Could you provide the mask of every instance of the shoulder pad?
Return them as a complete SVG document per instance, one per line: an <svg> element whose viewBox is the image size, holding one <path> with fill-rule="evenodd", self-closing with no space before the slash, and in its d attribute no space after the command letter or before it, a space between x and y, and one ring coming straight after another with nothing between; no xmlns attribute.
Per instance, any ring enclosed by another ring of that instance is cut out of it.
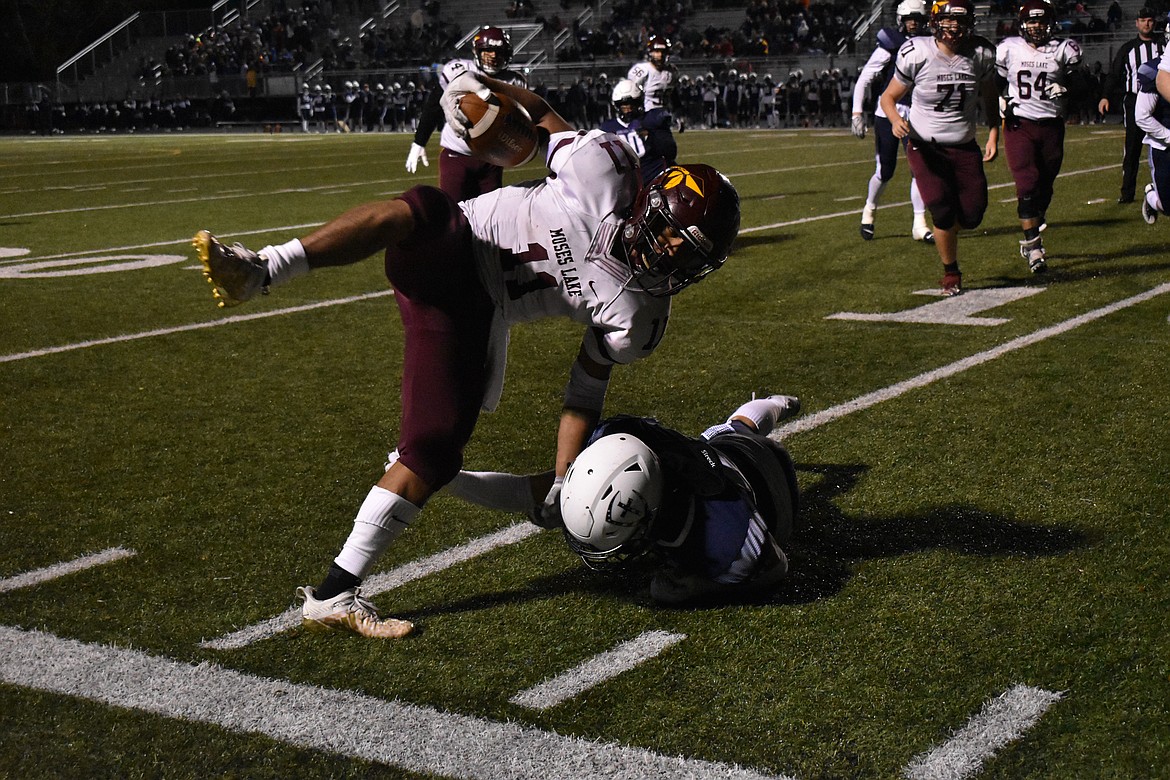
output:
<svg viewBox="0 0 1170 780"><path fill-rule="evenodd" d="M901 32L893 28L882 28L877 35L877 42L880 47L892 53L896 53L906 39L906 36Z"/></svg>

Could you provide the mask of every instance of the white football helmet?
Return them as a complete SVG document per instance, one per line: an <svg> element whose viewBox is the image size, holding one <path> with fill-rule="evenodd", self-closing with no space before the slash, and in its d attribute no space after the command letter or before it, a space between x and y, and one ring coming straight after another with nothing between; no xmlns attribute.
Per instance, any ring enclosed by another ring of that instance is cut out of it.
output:
<svg viewBox="0 0 1170 780"><path fill-rule="evenodd" d="M663 493L663 475L657 456L640 439L628 434L612 434L599 439L582 451L568 469L561 490L560 505L566 538L571 548L592 568L603 569L623 562L643 553L649 542L648 532L661 505Z"/></svg>
<svg viewBox="0 0 1170 780"><path fill-rule="evenodd" d="M641 115L644 102L642 89L634 81L627 79L621 79L612 90L611 100L615 110L620 117L636 117Z"/></svg>
<svg viewBox="0 0 1170 780"><path fill-rule="evenodd" d="M899 25L907 35L918 35L926 33L926 5L925 0L903 0L896 6L896 14Z"/></svg>

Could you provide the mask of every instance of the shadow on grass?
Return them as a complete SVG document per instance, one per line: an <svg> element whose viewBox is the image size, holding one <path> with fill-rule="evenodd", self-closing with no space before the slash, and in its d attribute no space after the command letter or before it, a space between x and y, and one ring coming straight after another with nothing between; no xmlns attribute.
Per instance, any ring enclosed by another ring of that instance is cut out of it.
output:
<svg viewBox="0 0 1170 780"><path fill-rule="evenodd" d="M869 467L862 465L798 464L798 472L820 476L802 495L794 535L786 547L790 563L788 578L770 595L734 602L743 605L802 604L833 596L845 587L858 563L942 548L966 555L1038 557L1060 555L1083 546L1090 540L1082 533L1065 527L1027 525L963 504L945 504L923 514L883 518L862 518L845 515L834 501L851 490ZM616 573L597 573L577 564L562 572L533 579L520 589L481 594L412 612L412 620L432 615L482 610L505 604L541 599L563 592L585 593L659 608L651 601L647 586L659 563L648 555ZM699 604L697 608L727 606L727 602Z"/></svg>
<svg viewBox="0 0 1170 780"><path fill-rule="evenodd" d="M795 236L788 234L769 235L757 234L753 234L748 236L740 236L736 238L734 245L735 251L739 251L756 246L769 246L788 242L793 240Z"/></svg>
<svg viewBox="0 0 1170 780"><path fill-rule="evenodd" d="M1170 270L1170 261L1165 259L1165 244L1147 244L1107 253L1070 253L1050 252L1048 259L1048 270L1044 273L1032 275L1022 281L1020 277L994 276L981 279L979 287L1045 286L1049 284L1077 282L1089 279L1118 278ZM1110 262L1116 260L1132 260L1145 257L1159 258L1157 262L1139 263L1130 262L1120 263Z"/></svg>
<svg viewBox="0 0 1170 780"><path fill-rule="evenodd" d="M923 514L885 518L857 518L842 513L833 500L850 491L867 468L861 465L829 465L805 464L797 467L802 472L820 474L823 478L802 495L803 504L789 554L790 574L786 583L770 598L771 603L803 603L834 595L841 590L852 575L853 566L859 562L942 548L966 555L1039 557L1064 554L1087 544L1087 536L1067 527L1027 525L965 504L945 504Z"/></svg>

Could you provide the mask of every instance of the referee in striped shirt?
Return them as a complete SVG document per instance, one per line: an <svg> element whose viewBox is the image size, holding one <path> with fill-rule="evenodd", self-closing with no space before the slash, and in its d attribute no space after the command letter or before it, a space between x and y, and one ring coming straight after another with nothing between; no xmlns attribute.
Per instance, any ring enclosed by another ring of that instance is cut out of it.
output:
<svg viewBox="0 0 1170 780"><path fill-rule="evenodd" d="M1123 179L1118 203L1124 204L1134 202L1138 169L1140 165L1144 133L1135 123L1135 107L1139 86L1136 73L1141 65L1162 55L1164 44L1163 30L1154 31L1156 13L1150 8L1143 8L1138 12L1135 22L1138 35L1121 46L1113 61L1105 84L1104 95L1099 104L1099 113L1104 114L1123 97L1125 134L1123 165Z"/></svg>

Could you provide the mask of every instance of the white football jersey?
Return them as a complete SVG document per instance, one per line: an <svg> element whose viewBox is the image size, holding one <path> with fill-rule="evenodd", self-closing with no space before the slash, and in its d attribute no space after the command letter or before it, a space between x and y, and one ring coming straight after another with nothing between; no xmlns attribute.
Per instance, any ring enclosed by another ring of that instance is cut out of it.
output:
<svg viewBox="0 0 1170 780"><path fill-rule="evenodd" d="M912 87L909 120L911 137L918 140L954 145L967 143L974 140L982 82L995 74L995 46L984 39L975 35L971 52L948 57L942 53L933 37L919 36L907 39L899 51L895 61L895 76L901 83Z"/></svg>
<svg viewBox="0 0 1170 780"><path fill-rule="evenodd" d="M1052 119L1064 116L1067 100L1063 94L1054 99L1045 96L1049 84L1056 84L1067 89L1069 72L1082 61L1081 48L1075 40L1056 38L1036 49L1022 37L1014 36L1005 39L997 45L996 62L998 75L1008 81L1008 96L1013 106L1013 113L1018 117L1034 120Z"/></svg>
<svg viewBox="0 0 1170 780"><path fill-rule="evenodd" d="M464 72L469 71L476 74L488 76L507 83L523 87L527 86L526 80L522 74L508 69L499 69L495 75L488 74L480 68L474 59L455 59L446 63L440 71L438 90L443 91L451 81ZM457 135L448 123L443 121L440 139L440 147L463 155L470 156L471 152L465 140Z"/></svg>
<svg viewBox="0 0 1170 780"><path fill-rule="evenodd" d="M665 67L660 70L647 60L633 65L628 72L627 78L635 83L642 89L644 97L644 109L648 111L657 108L669 108L666 102L669 90L672 86L674 73L670 67Z"/></svg>
<svg viewBox="0 0 1170 780"><path fill-rule="evenodd" d="M473 232L480 277L496 305L504 326L551 317L567 317L588 327L583 343L587 354L600 364L628 363L651 354L662 336L670 312L670 298L651 296L635 286L626 287L631 272L625 263L609 254L625 214L631 206L639 188L638 156L615 135L596 130L563 132L550 136L547 164L552 175L542 179L500 189L459 204L467 216Z"/></svg>
<svg viewBox="0 0 1170 780"><path fill-rule="evenodd" d="M1157 115L1158 104L1161 99L1157 92L1148 92L1143 90L1136 95L1135 112L1135 124L1146 133L1144 142L1153 149L1163 151L1170 147L1170 128L1160 122Z"/></svg>

